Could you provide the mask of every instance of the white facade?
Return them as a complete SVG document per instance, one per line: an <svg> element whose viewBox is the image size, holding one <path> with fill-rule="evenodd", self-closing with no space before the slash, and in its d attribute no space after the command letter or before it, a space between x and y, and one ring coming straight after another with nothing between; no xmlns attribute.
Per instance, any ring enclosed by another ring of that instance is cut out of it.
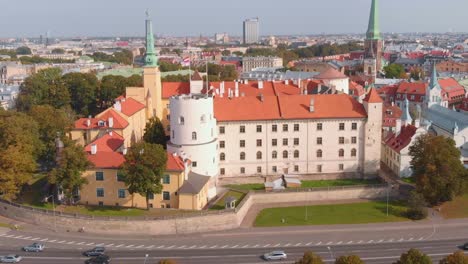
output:
<svg viewBox="0 0 468 264"><path fill-rule="evenodd" d="M4 85L0 84L0 101L1 107L2 107L6 110L14 108L16 99L18 97L19 91L19 86L15 85Z"/></svg>
<svg viewBox="0 0 468 264"><path fill-rule="evenodd" d="M243 22L243 43L245 44L249 44L258 43L260 40L259 23L259 19L257 18L253 18L255 19L248 19Z"/></svg>
<svg viewBox="0 0 468 264"><path fill-rule="evenodd" d="M209 190L209 199L216 195L215 181L219 171L219 161L217 155L217 136L216 121L213 111L213 97L208 95L196 94L190 94L171 97L169 106L171 115L170 116L170 141L167 146L169 152L176 153L182 157L190 159L192 163L192 171L199 174L214 177Z"/></svg>
<svg viewBox="0 0 468 264"><path fill-rule="evenodd" d="M349 78L343 78L339 79L324 79L322 80L327 87L333 88L337 91L341 92L345 94L349 94Z"/></svg>
<svg viewBox="0 0 468 264"><path fill-rule="evenodd" d="M291 174L361 173L364 165L364 146L363 142L364 135L365 119L305 119L301 120L277 120L246 122L218 122L219 135L218 139L219 145L220 177L253 176ZM344 126L344 130L340 130L340 126ZM340 150L344 152L340 158Z"/></svg>
<svg viewBox="0 0 468 264"><path fill-rule="evenodd" d="M243 65L243 72L249 72L256 68L268 68L283 67L283 59L278 57L243 57L242 61Z"/></svg>

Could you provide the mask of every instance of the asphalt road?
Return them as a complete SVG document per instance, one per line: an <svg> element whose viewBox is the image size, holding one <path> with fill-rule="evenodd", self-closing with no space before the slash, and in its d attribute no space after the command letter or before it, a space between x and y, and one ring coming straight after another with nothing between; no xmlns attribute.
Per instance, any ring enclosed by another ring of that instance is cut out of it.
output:
<svg viewBox="0 0 468 264"><path fill-rule="evenodd" d="M330 251L327 245L318 246L282 248L288 255L288 260L274 263L292 263L303 255L304 251L311 250L320 255L328 263L332 263L336 257L343 255L354 254L359 255L366 263L375 264L383 263L388 264L398 259L401 254L411 248L418 248L433 258L434 261L438 261L445 256L454 252L459 249L459 246L467 241L463 239L456 239L454 240L439 240L389 243L368 244L354 245L330 245ZM266 252L280 248L264 248L226 249L203 249L193 250L187 249L165 250L151 250L129 249L110 250L106 253L112 258L112 263L123 264L139 264L144 263L146 254L150 255L149 256L146 264L155 264L161 259L172 259L181 264L198 264L221 263L232 264L236 263L243 264L249 264L264 263L260 256ZM0 255L11 254L19 254L25 258L21 263L28 264L26 263L44 264L83 263L87 258L81 256L81 250L77 249L59 249L51 248L39 253L33 253L21 252L18 247L10 246L3 246L0 250Z"/></svg>

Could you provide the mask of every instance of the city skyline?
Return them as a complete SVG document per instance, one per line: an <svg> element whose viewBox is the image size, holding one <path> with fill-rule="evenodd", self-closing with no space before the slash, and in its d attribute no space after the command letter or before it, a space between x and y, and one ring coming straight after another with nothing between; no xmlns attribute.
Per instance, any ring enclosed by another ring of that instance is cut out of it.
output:
<svg viewBox="0 0 468 264"><path fill-rule="evenodd" d="M114 1L112 7L107 3L86 0L76 3L51 0L45 5L28 0L3 3L4 16L0 17L0 22L3 26L0 30L0 37L38 37L50 30L52 36L59 37L90 36L143 36L142 24L145 10L149 8L154 24L154 31L156 35L184 36L211 35L217 32L226 32L234 36L242 36L242 21L251 17L260 17L261 35L308 35L321 34L362 33L366 30L370 4L370 0L361 0L351 1L335 0L317 3L303 0L295 0L287 6L269 5L248 2L244 0L219 5L213 0L206 0L184 3L185 7L181 8L180 3L167 2L161 3L152 3L142 0L138 0L128 3L120 0ZM380 1L381 28L382 32L468 32L468 25L463 23L464 11L468 7L468 3L457 0L447 0L442 7L437 0L420 0L410 1L397 0L395 1ZM29 6L20 10L18 6Z"/></svg>

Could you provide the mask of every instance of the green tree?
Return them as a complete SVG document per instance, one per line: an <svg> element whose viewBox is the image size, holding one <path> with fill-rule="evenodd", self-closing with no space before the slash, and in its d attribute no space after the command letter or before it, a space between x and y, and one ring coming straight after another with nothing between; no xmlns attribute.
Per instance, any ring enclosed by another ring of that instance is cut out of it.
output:
<svg viewBox="0 0 468 264"><path fill-rule="evenodd" d="M167 139L163 125L160 120L156 117L154 117L150 119L146 125L143 140L148 143L163 145L164 149L166 148Z"/></svg>
<svg viewBox="0 0 468 264"><path fill-rule="evenodd" d="M231 55L231 51L229 50L223 50L222 53L223 56L230 56Z"/></svg>
<svg viewBox="0 0 468 264"><path fill-rule="evenodd" d="M177 74L179 75L167 75L164 77L162 77L162 82L189 82L189 78L190 79L189 75L183 75Z"/></svg>
<svg viewBox="0 0 468 264"><path fill-rule="evenodd" d="M425 74L424 70L420 67L415 67L410 70L410 78L417 81L421 80L425 78Z"/></svg>
<svg viewBox="0 0 468 264"><path fill-rule="evenodd" d="M432 261L430 257L424 254L418 250L416 249L411 249L407 252L402 254L399 260L393 263L396 264L432 264Z"/></svg>
<svg viewBox="0 0 468 264"><path fill-rule="evenodd" d="M98 113L97 109L97 105L96 96L98 92L99 83L97 78L95 74L89 73L68 73L63 76L63 81L68 90L71 97L71 107L79 116L83 116L94 115Z"/></svg>
<svg viewBox="0 0 468 264"><path fill-rule="evenodd" d="M336 259L335 264L364 264L364 263L360 258L359 256L355 255L350 255L348 256L342 256Z"/></svg>
<svg viewBox="0 0 468 264"><path fill-rule="evenodd" d="M25 46L21 46L16 49L16 54L19 55L28 55L32 54L31 49L29 47Z"/></svg>
<svg viewBox="0 0 468 264"><path fill-rule="evenodd" d="M468 264L468 255L465 255L463 251L458 251L442 259L439 263L440 264Z"/></svg>
<svg viewBox="0 0 468 264"><path fill-rule="evenodd" d="M180 70L182 68L181 65L171 63L163 61L160 61L159 65L160 69L161 72L165 72L176 71Z"/></svg>
<svg viewBox="0 0 468 264"><path fill-rule="evenodd" d="M455 196L461 194L468 180L468 174L460 160L460 152L452 139L441 136L435 136L428 134L418 137L413 145L410 146L409 153L412 158L410 163L416 182L416 190L422 194L429 205L436 205L443 202L452 200Z"/></svg>
<svg viewBox="0 0 468 264"><path fill-rule="evenodd" d="M239 57L244 55L244 53L240 51L234 51L232 54Z"/></svg>
<svg viewBox="0 0 468 264"><path fill-rule="evenodd" d="M82 177L83 172L92 165L87 158L83 147L78 145L73 141L67 140L63 149L59 155L57 163L57 167L50 172L48 179L49 182L58 186L62 189L66 198L69 203L72 203L74 192L81 189L82 186L87 183L86 178Z"/></svg>
<svg viewBox="0 0 468 264"><path fill-rule="evenodd" d="M62 79L60 68L50 68L48 69L40 70L38 73L34 74L27 78L20 88L20 94L17 101L17 106L20 111L29 111L33 105L42 105L47 104L52 106L55 108L62 108L70 105L70 95Z"/></svg>
<svg viewBox="0 0 468 264"><path fill-rule="evenodd" d="M427 210L426 203L423 195L420 193L416 191L412 191L410 194L408 201L408 208L406 212L407 217L413 220L420 220L426 218L428 213Z"/></svg>
<svg viewBox="0 0 468 264"><path fill-rule="evenodd" d="M311 251L306 251L308 252L305 252L302 258L295 262L295 264L324 264L324 263L321 257L315 254Z"/></svg>
<svg viewBox="0 0 468 264"><path fill-rule="evenodd" d="M42 148L42 145L39 139L39 130L37 122L29 116L23 113L7 111L0 111L0 191L3 199L10 200L16 198L23 185L27 183L32 177L37 168L36 160Z"/></svg>
<svg viewBox="0 0 468 264"><path fill-rule="evenodd" d="M61 48L55 48L50 52L53 54L65 54L65 50Z"/></svg>
<svg viewBox="0 0 468 264"><path fill-rule="evenodd" d="M146 197L147 209L149 209L149 195L161 193L162 189L161 179L166 168L167 158L166 150L160 145L148 143L141 141L132 146L125 157L126 159L122 169L122 173L124 180L129 192L132 196L132 207L133 205L133 195L136 193Z"/></svg>
<svg viewBox="0 0 468 264"><path fill-rule="evenodd" d="M121 76L111 75L107 75L102 78L98 94L98 105L101 111L113 105L115 99L121 95L125 94L126 82L126 78Z"/></svg>
<svg viewBox="0 0 468 264"><path fill-rule="evenodd" d="M406 75L405 70L402 65L398 64L391 64L389 65L384 67L385 77L388 78L392 79L393 78L402 79L406 79Z"/></svg>

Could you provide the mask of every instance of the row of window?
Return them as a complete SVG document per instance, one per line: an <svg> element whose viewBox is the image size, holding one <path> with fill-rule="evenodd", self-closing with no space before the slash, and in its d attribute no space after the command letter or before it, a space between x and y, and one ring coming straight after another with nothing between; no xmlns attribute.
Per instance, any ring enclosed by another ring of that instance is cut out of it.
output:
<svg viewBox="0 0 468 264"><path fill-rule="evenodd" d="M289 139L285 137L282 141L282 145L284 146L288 146L289 144ZM246 144L246 140L240 140L238 145L242 148L245 148ZM317 145L322 145L323 143L323 138L321 137L317 137L316 142ZM293 145L297 147L300 143L300 142L299 138L294 138L293 141ZM338 144L345 144L345 137L339 137L338 142ZM262 140L257 138L256 142L256 146L258 147L262 147ZM357 144L357 137L351 137L351 144ZM278 144L278 140L276 139L272 139L272 146L277 146ZM220 148L225 148L225 141L220 141L220 145L219 143Z"/></svg>
<svg viewBox="0 0 468 264"><path fill-rule="evenodd" d="M127 194L126 196L127 192L126 189L119 189L118 192L118 198L126 198ZM105 195L105 193L104 188L97 188L96 191L96 196L99 197L104 197ZM163 200L170 200L170 192L164 191L162 192ZM153 200L154 198L154 194L150 193L149 196L149 200Z"/></svg>
<svg viewBox="0 0 468 264"><path fill-rule="evenodd" d="M185 118L182 116L180 116L178 122L180 125L184 125L185 123ZM203 114L200 118L200 121L201 123L205 123L207 120L206 116L204 115ZM170 115L167 115L167 119L170 120ZM210 120L212 119L212 115L210 115Z"/></svg>
<svg viewBox="0 0 468 264"><path fill-rule="evenodd" d="M321 173L322 171L323 166L321 165L317 165L316 168L316 172ZM276 166L272 166L271 169L273 173L279 172L278 171L278 167ZM338 169L339 171L343 171L344 169L344 164L338 164ZM299 167L298 165L294 165L293 171L296 172L300 172ZM240 174L245 174L246 172L246 171L245 167L240 167ZM225 175L226 171L225 172L225 168L220 168L220 175ZM262 168L261 166L257 166L257 168L256 172L258 173L262 173Z"/></svg>
<svg viewBox="0 0 468 264"><path fill-rule="evenodd" d="M289 125L287 124L283 124L282 127L282 131L284 132L288 132L289 130ZM242 124L239 128L239 132L242 133L246 133L246 126ZM261 125L257 125L256 128L256 132L260 134L263 130L263 126ZM317 131L322 131L323 129L323 124L321 123L317 123L316 128ZM300 127L299 124L294 124L293 127L293 131L296 132L300 131ZM272 130L272 132L278 132L278 125L275 124L271 126ZM219 130L219 134L225 134L225 127L220 125ZM345 130L345 123L339 123L339 130L341 131ZM351 130L357 130L357 123L352 123L351 126Z"/></svg>
<svg viewBox="0 0 468 264"><path fill-rule="evenodd" d="M96 181L104 181L104 173L99 171L98 171L96 172L95 173L95 177ZM162 183L165 184L170 184L170 175L163 175L162 179ZM124 181L123 176L119 171L117 174L117 181L122 182Z"/></svg>
<svg viewBox="0 0 468 264"><path fill-rule="evenodd" d="M320 149L316 151L316 157L318 158L322 158L323 156L323 151ZM357 155L357 150L353 148L352 150L351 148L350 156L352 157L356 157ZM340 157L344 157L345 155L345 150L341 148L338 152L338 156ZM289 158L289 152L285 150L285 151L282 152L282 157L285 159ZM257 151L256 156L257 160L261 160L263 156L261 151ZM224 153L220 153L220 161L225 161L226 159L226 154ZM240 156L240 160L245 160L246 158L246 153L241 151ZM292 153L294 158L299 158L299 152L300 151L296 150ZM272 154L272 159L277 159L278 155L278 151L273 151Z"/></svg>

